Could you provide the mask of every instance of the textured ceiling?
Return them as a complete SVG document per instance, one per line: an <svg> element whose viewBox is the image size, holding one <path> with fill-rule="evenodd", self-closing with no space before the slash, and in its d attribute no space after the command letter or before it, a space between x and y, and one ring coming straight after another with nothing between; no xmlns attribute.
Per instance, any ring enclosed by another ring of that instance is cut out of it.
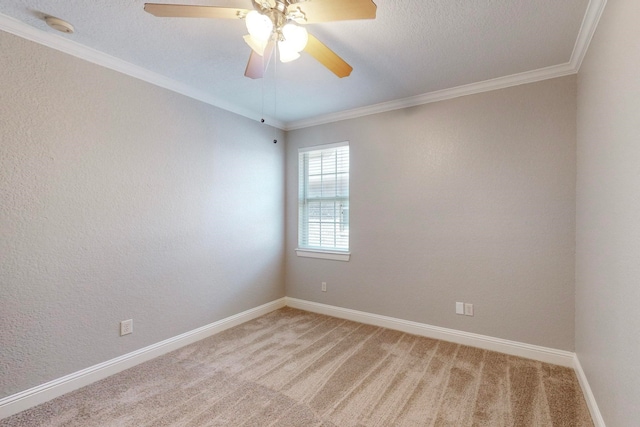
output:
<svg viewBox="0 0 640 427"><path fill-rule="evenodd" d="M359 108L526 72L569 63L590 0L374 0L378 7L376 20L347 21L307 25L308 30L353 66L354 70L350 77L339 79L304 52L300 60L285 64L274 61L265 80L252 80L243 76L250 50L241 37L247 32L243 21L155 17L143 11L144 0L1 0L0 13L42 31L58 35L144 68L184 84L211 99L255 117L272 117L287 126L332 113ZM41 18L44 14L59 17L72 23L77 31L71 35L62 35L47 27ZM251 8L250 0L171 0L166 2Z"/></svg>

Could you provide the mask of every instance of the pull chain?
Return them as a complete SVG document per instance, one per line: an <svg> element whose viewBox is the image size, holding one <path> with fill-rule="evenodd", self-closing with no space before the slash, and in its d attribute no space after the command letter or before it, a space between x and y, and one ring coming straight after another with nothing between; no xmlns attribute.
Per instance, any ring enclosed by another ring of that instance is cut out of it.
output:
<svg viewBox="0 0 640 427"><path fill-rule="evenodd" d="M274 107L273 118L277 117L277 72L278 54L278 50L277 45L275 49L274 47ZM273 142L275 144L278 142L276 136L278 135L276 134L277 130L275 126L273 128L274 133L274 137Z"/></svg>
<svg viewBox="0 0 640 427"><path fill-rule="evenodd" d="M266 69L264 74L263 72L263 77L261 80L261 123L265 123L264 114L265 95L264 92L264 84L266 71ZM262 60L262 66L263 70L265 69L264 65L265 59L263 55Z"/></svg>

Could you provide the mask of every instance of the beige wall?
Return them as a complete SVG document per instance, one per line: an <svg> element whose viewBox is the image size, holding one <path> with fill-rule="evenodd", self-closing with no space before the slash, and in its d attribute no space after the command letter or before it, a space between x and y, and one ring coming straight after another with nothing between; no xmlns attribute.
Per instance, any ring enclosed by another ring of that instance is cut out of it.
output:
<svg viewBox="0 0 640 427"><path fill-rule="evenodd" d="M576 350L607 426L637 426L640 418L640 312L637 308L640 301L640 3L636 0L609 0L585 60L579 72L577 113L577 211L576 296Z"/></svg>
<svg viewBox="0 0 640 427"><path fill-rule="evenodd" d="M566 350L574 349L575 147L576 76L562 78L289 132L287 142L287 211L286 288L287 296L512 340ZM297 240L297 148L345 140L351 141L351 261L343 262L295 257ZM455 301L474 303L475 317L455 315ZM328 292L321 292L321 281L328 283Z"/></svg>
<svg viewBox="0 0 640 427"><path fill-rule="evenodd" d="M271 128L118 73L7 34L0 32L0 398L157 342L284 296L283 267L284 146L272 143L274 133ZM118 337L119 320L134 318L134 335Z"/></svg>
<svg viewBox="0 0 640 427"><path fill-rule="evenodd" d="M0 377L0 398L283 296L289 296L466 331L567 350L576 349L608 424L623 425L640 416L633 396L640 394L639 316L620 308L640 299L637 285L640 225L638 221L639 106L638 4L610 1L579 76L577 103L575 75L291 132L277 145L272 144L273 130L252 121L0 32L0 221L0 358L4 364ZM345 140L351 141L352 165L351 199L352 259L348 263L297 257L297 148ZM474 302L475 317L454 315L454 301ZM135 334L122 338L117 336L118 321L133 317ZM578 149L577 224L576 219L576 108ZM283 222L285 153L286 157L286 231ZM328 282L328 293L320 292L320 282Z"/></svg>

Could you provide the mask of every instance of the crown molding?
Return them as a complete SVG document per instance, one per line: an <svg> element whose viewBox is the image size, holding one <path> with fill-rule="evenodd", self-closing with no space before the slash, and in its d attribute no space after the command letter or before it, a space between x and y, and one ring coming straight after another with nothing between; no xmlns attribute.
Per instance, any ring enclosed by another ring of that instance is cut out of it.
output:
<svg viewBox="0 0 640 427"><path fill-rule="evenodd" d="M607 2L607 0L590 0L573 50L570 63L577 73L579 70L586 54L589 46Z"/></svg>
<svg viewBox="0 0 640 427"><path fill-rule="evenodd" d="M63 36L35 28L7 15L0 14L0 30L4 31L28 40L51 48L98 65L127 75L205 103L224 110L258 121L263 118L254 112L241 108L212 96L190 86L159 74L142 67L81 44ZM285 129L285 123L270 117L264 117L269 124L280 129Z"/></svg>
<svg viewBox="0 0 640 427"><path fill-rule="evenodd" d="M558 65L498 78L427 93L411 97L390 101L345 111L323 115L314 118L287 123L285 130L289 131L329 123L371 115L440 101L524 84L572 74L576 72L569 62L565 64Z"/></svg>
<svg viewBox="0 0 640 427"><path fill-rule="evenodd" d="M578 73L579 70L606 4L607 0L590 0L577 37L569 63L562 64L493 79L427 93L424 94L340 112L323 115L310 119L288 122L284 130L288 131L298 129L376 114L440 101L514 86Z"/></svg>
<svg viewBox="0 0 640 427"><path fill-rule="evenodd" d="M606 4L607 0L590 0L569 62L562 64L437 91L349 110L318 116L313 118L284 123L272 117L265 117L272 126L287 131L293 130L381 113L499 89L578 73ZM256 113L228 103L185 84L78 43L62 36L37 29L6 15L0 14L0 29L26 39L153 84L253 120L261 119Z"/></svg>

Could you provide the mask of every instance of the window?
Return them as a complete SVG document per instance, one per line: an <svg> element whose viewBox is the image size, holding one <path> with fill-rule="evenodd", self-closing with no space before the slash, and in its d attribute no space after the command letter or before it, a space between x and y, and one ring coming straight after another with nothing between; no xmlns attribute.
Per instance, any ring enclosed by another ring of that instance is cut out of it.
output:
<svg viewBox="0 0 640 427"><path fill-rule="evenodd" d="M299 198L298 221L298 244L297 255L302 256L348 261L349 255L349 149L348 142L299 149Z"/></svg>

